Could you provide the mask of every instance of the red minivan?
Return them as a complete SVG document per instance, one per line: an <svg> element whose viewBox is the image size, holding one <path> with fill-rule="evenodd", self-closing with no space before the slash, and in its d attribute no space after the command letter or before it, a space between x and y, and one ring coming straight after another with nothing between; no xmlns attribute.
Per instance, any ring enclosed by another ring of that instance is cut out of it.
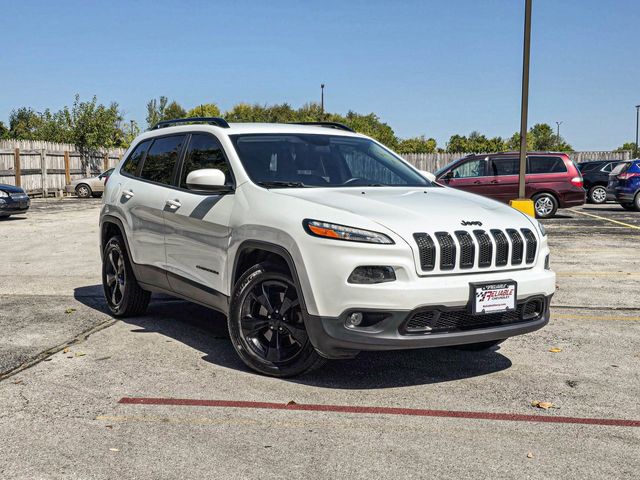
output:
<svg viewBox="0 0 640 480"><path fill-rule="evenodd" d="M527 154L526 197L533 200L537 217L546 218L554 216L558 208L568 208L585 204L586 197L581 174L575 165L566 154L544 152L536 153L532 152ZM512 152L491 154L473 154L452 162L435 173L437 180L441 184L491 198L505 203L518 198L519 154Z"/></svg>

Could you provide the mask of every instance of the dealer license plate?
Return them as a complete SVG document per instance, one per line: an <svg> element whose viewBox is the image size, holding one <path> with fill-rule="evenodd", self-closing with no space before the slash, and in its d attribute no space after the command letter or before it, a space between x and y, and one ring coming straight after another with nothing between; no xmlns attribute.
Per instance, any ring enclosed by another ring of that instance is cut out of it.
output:
<svg viewBox="0 0 640 480"><path fill-rule="evenodd" d="M503 281L499 282L480 284L471 284L472 302L471 300L472 313L475 315L504 312L516 309L517 287L516 282L510 281Z"/></svg>

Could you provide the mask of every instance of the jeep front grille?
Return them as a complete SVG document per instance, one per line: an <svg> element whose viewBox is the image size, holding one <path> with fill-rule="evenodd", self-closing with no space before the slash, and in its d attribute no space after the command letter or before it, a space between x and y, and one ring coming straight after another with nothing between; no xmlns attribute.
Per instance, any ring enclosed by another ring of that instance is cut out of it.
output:
<svg viewBox="0 0 640 480"><path fill-rule="evenodd" d="M462 270L469 270L475 268L488 269L492 267L497 268L521 268L532 265L535 261L537 254L538 241L532 230L526 228L521 230L511 229L504 230L492 229L488 232L479 228L471 232L459 230L452 233L440 231L430 234L422 232L414 233L414 239L418 248L420 269L424 272L445 272L457 269Z"/></svg>

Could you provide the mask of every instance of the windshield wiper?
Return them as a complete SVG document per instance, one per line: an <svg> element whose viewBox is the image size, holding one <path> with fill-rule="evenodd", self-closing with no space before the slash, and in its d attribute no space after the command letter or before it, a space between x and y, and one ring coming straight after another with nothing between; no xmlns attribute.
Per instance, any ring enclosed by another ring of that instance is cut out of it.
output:
<svg viewBox="0 0 640 480"><path fill-rule="evenodd" d="M266 188L303 188L308 186L301 182L291 181L261 181L257 184Z"/></svg>

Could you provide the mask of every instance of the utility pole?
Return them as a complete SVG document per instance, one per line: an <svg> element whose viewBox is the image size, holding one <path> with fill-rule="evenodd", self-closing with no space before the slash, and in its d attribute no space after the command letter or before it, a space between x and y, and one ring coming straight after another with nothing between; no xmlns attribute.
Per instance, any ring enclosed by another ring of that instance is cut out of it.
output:
<svg viewBox="0 0 640 480"><path fill-rule="evenodd" d="M525 14L524 35L523 58L522 90L521 111L520 140L520 160L519 183L519 200L526 200L525 182L526 168L527 142L526 136L527 132L528 99L529 87L530 46L531 26L532 0L525 0Z"/></svg>
<svg viewBox="0 0 640 480"><path fill-rule="evenodd" d="M131 135L133 138L134 134L134 124L135 124L134 120L130 120L130 127Z"/></svg>
<svg viewBox="0 0 640 480"><path fill-rule="evenodd" d="M639 130L640 110L640 105L636 105L636 129L635 148L634 157L638 157L639 156L638 145Z"/></svg>
<svg viewBox="0 0 640 480"><path fill-rule="evenodd" d="M325 84L321 84L321 113L323 117L324 115L324 90Z"/></svg>
<svg viewBox="0 0 640 480"><path fill-rule="evenodd" d="M560 142L560 125L564 122L560 121L561 122L556 121L555 123L557 124L557 135L556 148L559 148Z"/></svg>

